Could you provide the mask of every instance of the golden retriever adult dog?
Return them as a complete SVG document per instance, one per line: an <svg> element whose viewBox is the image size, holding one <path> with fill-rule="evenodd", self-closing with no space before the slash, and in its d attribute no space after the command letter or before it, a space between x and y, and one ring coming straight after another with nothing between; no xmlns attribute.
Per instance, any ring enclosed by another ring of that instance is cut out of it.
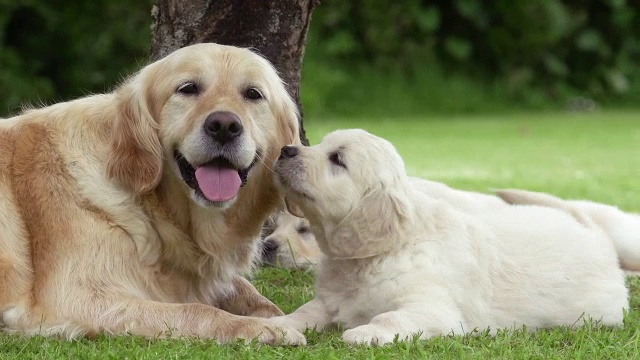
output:
<svg viewBox="0 0 640 360"><path fill-rule="evenodd" d="M276 323L301 330L308 327L320 330L338 323L347 329L341 337L349 343L382 344L416 335L426 338L442 335L472 333L479 330L527 326L531 330L559 325L578 326L589 318L610 326L622 325L624 312L628 307L628 290L613 247L601 230L593 224L586 226L562 211L546 207L497 205L490 211L477 211L460 205L463 198L456 196L457 201L448 200L447 187L419 188L407 177L402 159L391 144L362 130L343 130L327 135L321 143L313 147L285 146L274 170L291 209L299 208L308 219L321 249L326 255L318 269L316 297L290 315L274 318Z"/></svg>
<svg viewBox="0 0 640 360"><path fill-rule="evenodd" d="M184 48L147 66L112 93L87 97L34 110L0 122L0 311L5 329L28 334L59 335L70 337L86 333L191 336L228 341L240 338L266 342L303 343L303 335L292 329L277 327L265 317L283 314L276 306L262 296L241 276L250 270L258 249L260 228L266 217L281 200L268 167L284 145L299 142L296 107L269 62L248 50L213 44L199 44Z"/></svg>

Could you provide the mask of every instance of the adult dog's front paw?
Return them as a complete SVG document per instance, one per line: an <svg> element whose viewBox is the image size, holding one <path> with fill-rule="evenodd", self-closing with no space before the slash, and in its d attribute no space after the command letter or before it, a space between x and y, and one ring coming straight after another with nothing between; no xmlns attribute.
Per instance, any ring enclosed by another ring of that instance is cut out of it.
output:
<svg viewBox="0 0 640 360"><path fill-rule="evenodd" d="M392 343L397 335L394 332L377 325L369 324L347 330L343 333L342 338L345 342L352 344L375 345L382 345Z"/></svg>
<svg viewBox="0 0 640 360"><path fill-rule="evenodd" d="M270 318L284 315L284 313L274 304L270 302L267 301L257 304L250 308L248 313L245 315L250 316L264 318Z"/></svg>

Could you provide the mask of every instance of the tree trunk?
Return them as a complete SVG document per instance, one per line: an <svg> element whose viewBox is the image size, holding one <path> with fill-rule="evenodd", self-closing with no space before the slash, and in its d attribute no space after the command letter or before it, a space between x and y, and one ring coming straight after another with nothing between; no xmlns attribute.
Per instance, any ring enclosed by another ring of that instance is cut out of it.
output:
<svg viewBox="0 0 640 360"><path fill-rule="evenodd" d="M152 58L158 59L182 47L195 43L210 42L241 47L251 47L256 49L274 65L288 86L288 91L297 103L300 114L300 138L304 144L308 145L302 119L302 109L299 93L302 63L306 41L306 36L313 8L319 4L320 0L158 0L152 11L154 22L152 26Z"/></svg>

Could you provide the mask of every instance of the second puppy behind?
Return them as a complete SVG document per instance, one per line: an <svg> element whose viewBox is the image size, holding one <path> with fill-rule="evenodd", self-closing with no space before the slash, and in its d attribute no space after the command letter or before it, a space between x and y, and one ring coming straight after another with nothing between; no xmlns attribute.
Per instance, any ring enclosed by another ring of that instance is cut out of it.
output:
<svg viewBox="0 0 640 360"><path fill-rule="evenodd" d="M563 211L546 207L497 206L491 211L467 210L464 202L458 203L447 200L447 188L419 189L407 176L402 159L390 143L361 130L343 130L327 135L322 143L308 148L285 146L274 170L293 213L298 207L309 220L321 250L326 254L318 270L316 298L289 315L272 319L277 323L301 330L308 328L324 329L340 323L346 328L342 338L349 343L382 344L393 341L396 336L402 340L418 334L421 338L525 326L532 330L560 325L580 326L589 318L610 326L622 325L624 311L628 308L628 292L613 246L597 225L585 226Z"/></svg>
<svg viewBox="0 0 640 360"><path fill-rule="evenodd" d="M261 258L261 262L267 265L276 266L288 269L309 270L314 271L322 256L322 253L318 246L307 219L295 216L288 213L283 210L280 210L273 213L265 224L264 229Z"/></svg>

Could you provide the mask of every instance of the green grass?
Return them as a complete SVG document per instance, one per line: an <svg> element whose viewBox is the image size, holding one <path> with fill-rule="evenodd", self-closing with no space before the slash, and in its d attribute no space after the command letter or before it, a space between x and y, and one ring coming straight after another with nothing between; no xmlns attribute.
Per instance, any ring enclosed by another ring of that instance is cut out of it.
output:
<svg viewBox="0 0 640 360"><path fill-rule="evenodd" d="M618 205L627 210L640 212L640 115L640 111L590 114L567 114L561 113L463 117L436 117L424 119L378 119L370 120L338 119L307 120L307 130L312 143L317 143L327 132L340 128L360 127L392 140L404 157L410 174L445 182L458 188L487 191L492 188L515 187L546 191L567 197L586 198ZM485 359L636 359L640 358L640 279L630 279L631 294L631 310L626 319L624 328L609 329L593 325L575 331L559 328L531 333L521 331L503 332L494 338L487 335L459 337L443 337L430 340L395 344L381 348L351 347L340 341L339 332L322 333L307 332L308 346L295 348L262 346L255 344L235 344L220 346L211 341L158 339L150 340L134 337L86 339L70 342L62 340L2 335L0 339L0 359L67 359L71 358L164 359L234 358L243 359L299 358L304 359L382 358ZM260 271L253 280L258 289L288 313L313 297L313 275L271 268Z"/></svg>

